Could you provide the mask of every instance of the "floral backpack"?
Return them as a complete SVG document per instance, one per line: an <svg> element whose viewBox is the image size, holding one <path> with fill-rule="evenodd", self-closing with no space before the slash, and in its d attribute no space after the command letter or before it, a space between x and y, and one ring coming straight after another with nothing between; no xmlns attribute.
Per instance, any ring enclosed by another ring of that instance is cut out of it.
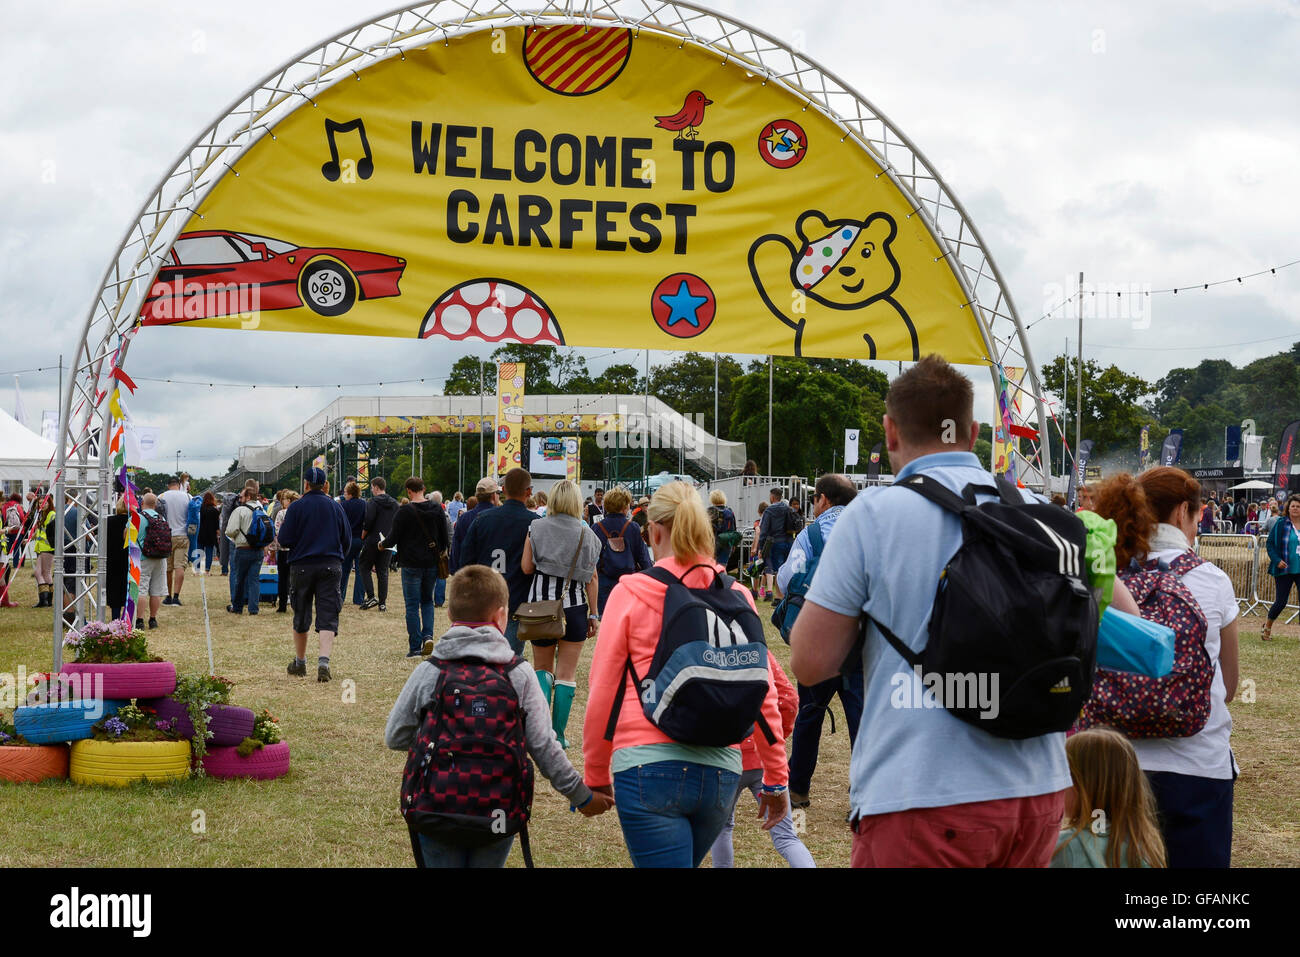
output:
<svg viewBox="0 0 1300 957"><path fill-rule="evenodd" d="M1091 695L1075 725L1075 731L1099 725L1112 726L1130 738L1171 738L1192 736L1204 728L1210 714L1210 694L1215 668L1205 647L1207 621L1200 607L1181 577L1204 561L1187 551L1170 563L1151 561L1140 567L1136 561L1118 574L1136 600L1143 618L1167 625L1175 632L1174 662L1171 671L1161 679L1098 667Z"/></svg>

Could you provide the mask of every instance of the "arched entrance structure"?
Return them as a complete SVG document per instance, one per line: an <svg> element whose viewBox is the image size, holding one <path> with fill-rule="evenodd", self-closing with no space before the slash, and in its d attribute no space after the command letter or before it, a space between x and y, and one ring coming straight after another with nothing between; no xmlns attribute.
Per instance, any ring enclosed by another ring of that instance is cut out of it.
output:
<svg viewBox="0 0 1300 957"><path fill-rule="evenodd" d="M356 26L287 63L235 100L162 178L112 259L84 325L62 402L63 433L54 493L100 521L79 524L71 541L58 521L56 552L98 557L67 574L81 618L102 618L103 530L112 490L109 395L140 323L429 338L910 360L930 351L990 369L996 395L1011 392L1031 425L1014 458L1020 480L1041 488L1050 468L1038 375L1010 295L974 224L925 157L881 112L838 77L769 34L690 3L629 0L552 3L527 11L485 0L442 0L406 8ZM55 659L58 666L63 624L55 615Z"/></svg>

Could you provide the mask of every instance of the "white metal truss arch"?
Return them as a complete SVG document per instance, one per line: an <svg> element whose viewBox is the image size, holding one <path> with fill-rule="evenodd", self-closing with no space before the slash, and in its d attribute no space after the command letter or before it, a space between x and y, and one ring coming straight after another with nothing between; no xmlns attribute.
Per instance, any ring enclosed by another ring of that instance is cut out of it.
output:
<svg viewBox="0 0 1300 957"><path fill-rule="evenodd" d="M998 366L1024 366L1026 390L1035 403L1039 437L1018 461L1026 485L1045 486L1046 418L1037 371L1019 317L998 269L968 215L915 145L878 109L837 76L774 37L734 19L690 3L653 0L594 0L544 3L530 8L498 0L435 0L394 11L355 26L293 58L236 99L215 122L195 138L159 182L123 238L102 279L100 289L86 317L62 401L62 429L54 493L58 503L68 494L82 516L96 515L98 522L79 521L75 537L64 542L64 522L56 522L56 557L73 548L82 556L99 556L65 575L62 561L56 561L56 585L66 580L79 621L102 619L105 576L105 528L113 481L109 468L107 403L102 394L114 352L122 363L131 331L163 258L188 219L220 179L234 170L234 161L294 110L315 108L318 94L340 82L362 82L365 68L417 48L476 31L508 26L571 23L652 31L707 49L783 88L832 120L873 158L906 197L950 262L983 335L996 395L999 388ZM54 615L55 665L59 666L63 621Z"/></svg>

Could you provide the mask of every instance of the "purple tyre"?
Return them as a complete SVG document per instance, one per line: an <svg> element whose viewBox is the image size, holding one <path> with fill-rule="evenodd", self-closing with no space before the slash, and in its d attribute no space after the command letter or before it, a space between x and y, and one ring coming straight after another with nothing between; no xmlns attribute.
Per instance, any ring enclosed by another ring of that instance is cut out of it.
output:
<svg viewBox="0 0 1300 957"><path fill-rule="evenodd" d="M236 745L252 735L256 716L251 709L230 705L214 704L207 707L209 718L208 730L214 735L207 742L209 748ZM184 738L193 738L194 728L185 705L173 698L167 697L141 701L140 705L155 708L159 720L176 720L175 731Z"/></svg>

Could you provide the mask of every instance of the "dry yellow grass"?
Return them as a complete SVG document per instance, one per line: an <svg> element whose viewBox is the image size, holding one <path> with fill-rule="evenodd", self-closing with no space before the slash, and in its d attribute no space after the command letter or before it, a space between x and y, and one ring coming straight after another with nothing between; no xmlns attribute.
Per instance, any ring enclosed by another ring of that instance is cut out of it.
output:
<svg viewBox="0 0 1300 957"><path fill-rule="evenodd" d="M227 614L228 579L213 576L208 583L217 672L236 681L235 703L270 708L280 718L294 757L290 775L276 782L198 781L114 790L75 787L65 781L26 786L0 782L1 866L411 866L409 840L395 806L404 755L386 750L381 737L387 713L415 663L404 658L406 641L400 592L394 580L387 613L346 607L333 659L334 681L326 685L285 675L291 649L289 616L276 614L268 603L257 618ZM1236 703L1234 743L1243 771L1236 793L1235 863L1240 866L1300 865L1300 757L1296 754L1299 643L1296 628L1279 628L1280 641L1263 646L1249 621L1243 636L1242 676L1255 682L1255 703ZM565 800L539 779L531 832L538 866L620 867L629 864L614 811L591 821L569 811ZM820 866L848 866L850 847L847 813L848 739L837 700L835 735L825 727L804 840ZM22 608L0 610L0 672L43 671L51 664L50 612L36 609L31 573L24 568L12 592ZM150 633L151 648L186 672L207 668L200 583L191 575L184 586L183 606L162 608L159 629ZM737 866L782 866L783 862L751 817L754 805L742 799L735 836ZM592 648L585 649L569 733L571 759L579 762L586 675ZM772 648L784 665L789 649L772 634ZM344 702L345 679L355 683L355 702ZM195 819L201 810L207 830L196 834ZM509 863L522 864L517 848ZM439 630L447 621L439 608Z"/></svg>

